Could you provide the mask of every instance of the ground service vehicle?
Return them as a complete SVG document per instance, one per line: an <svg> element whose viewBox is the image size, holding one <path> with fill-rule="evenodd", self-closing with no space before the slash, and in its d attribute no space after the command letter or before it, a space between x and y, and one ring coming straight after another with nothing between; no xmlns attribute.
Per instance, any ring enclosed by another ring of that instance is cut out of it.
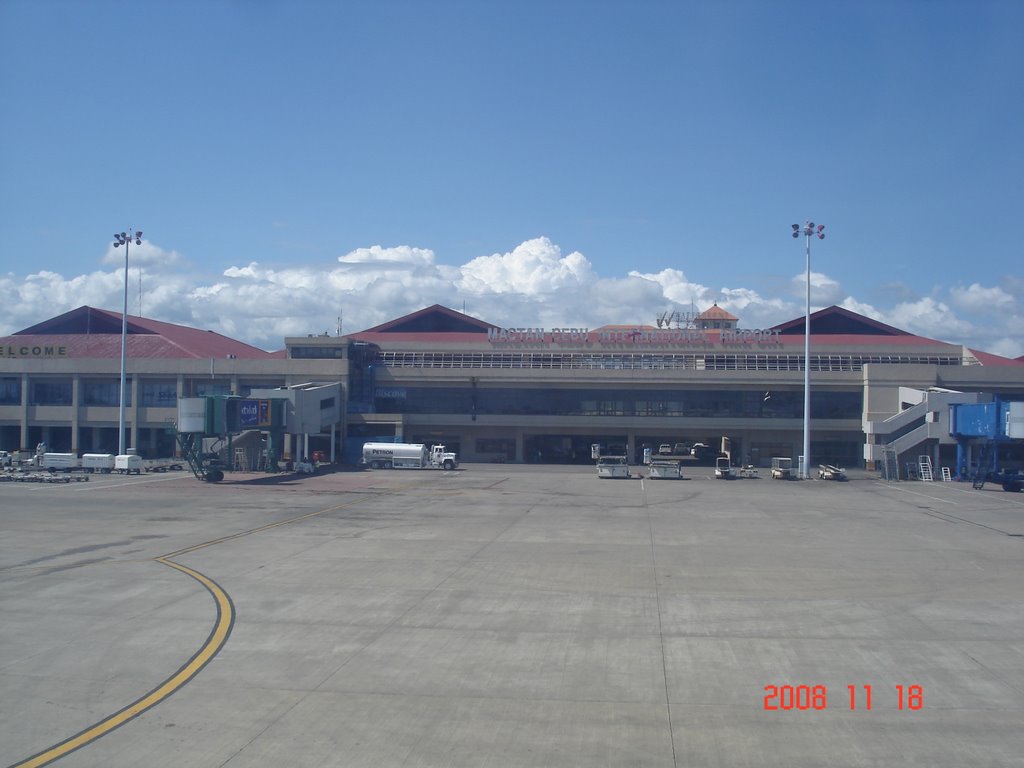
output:
<svg viewBox="0 0 1024 768"><path fill-rule="evenodd" d="M364 444L361 463L375 469L388 468L398 469L403 468L442 468L446 470L454 470L458 465L457 455L452 452L445 452L445 445L434 445L429 448L423 444L369 442Z"/></svg>
<svg viewBox="0 0 1024 768"><path fill-rule="evenodd" d="M79 465L78 457L72 453L59 453L47 452L42 455L39 460L39 468L48 471L52 472L60 470L69 471L73 469L77 469Z"/></svg>
<svg viewBox="0 0 1024 768"><path fill-rule="evenodd" d="M656 460L649 461L649 472L648 477L652 479L683 479L681 464L679 460L664 459Z"/></svg>
<svg viewBox="0 0 1024 768"><path fill-rule="evenodd" d="M87 453L82 455L80 465L83 470L90 473L111 473L115 465L115 457L111 454L99 454Z"/></svg>
<svg viewBox="0 0 1024 768"><path fill-rule="evenodd" d="M597 459L597 473L599 478L607 479L612 478L627 478L631 477L628 463L625 456L603 456Z"/></svg>
<svg viewBox="0 0 1024 768"><path fill-rule="evenodd" d="M729 457L720 457L716 459L715 472L715 477L718 479L734 479L736 476L735 468L732 468Z"/></svg>
<svg viewBox="0 0 1024 768"><path fill-rule="evenodd" d="M126 454L118 455L114 458L114 471L118 473L127 474L141 474L144 467L142 458L137 455Z"/></svg>
<svg viewBox="0 0 1024 768"><path fill-rule="evenodd" d="M819 479L833 480L842 481L847 479L845 469L832 465L823 464L819 465L818 476Z"/></svg>
<svg viewBox="0 0 1024 768"><path fill-rule="evenodd" d="M795 477L792 465L792 458L772 457L771 476L774 479L792 479Z"/></svg>

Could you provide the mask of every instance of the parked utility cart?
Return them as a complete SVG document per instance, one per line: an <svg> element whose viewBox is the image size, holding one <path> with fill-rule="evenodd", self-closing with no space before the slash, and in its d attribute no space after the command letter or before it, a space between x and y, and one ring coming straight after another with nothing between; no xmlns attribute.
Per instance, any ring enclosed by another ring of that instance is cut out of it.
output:
<svg viewBox="0 0 1024 768"><path fill-rule="evenodd" d="M45 452L38 459L38 467L49 472L64 471L72 471L78 469L80 466L77 455L73 453L65 453Z"/></svg>
<svg viewBox="0 0 1024 768"><path fill-rule="evenodd" d="M819 479L843 481L847 479L845 469L832 465L823 464L819 465L818 476Z"/></svg>
<svg viewBox="0 0 1024 768"><path fill-rule="evenodd" d="M736 478L736 470L731 464L729 457L718 457L716 460L715 471L714 469L716 479L725 479L730 480Z"/></svg>
<svg viewBox="0 0 1024 768"><path fill-rule="evenodd" d="M83 470L88 473L98 473L109 474L114 470L115 462L115 458L114 454L84 453L81 459L80 465Z"/></svg>
<svg viewBox="0 0 1024 768"><path fill-rule="evenodd" d="M114 457L114 465L113 472L121 474L141 474L144 468L143 460L140 456L132 454L122 454Z"/></svg>
<svg viewBox="0 0 1024 768"><path fill-rule="evenodd" d="M772 457L771 476L774 479L783 479L788 480L795 478L792 465L792 458L782 457Z"/></svg>
<svg viewBox="0 0 1024 768"><path fill-rule="evenodd" d="M361 463L374 469L390 468L400 469L440 468L453 471L459 464L455 453L445 451L445 445L435 445L428 447L423 444L389 443L370 442L364 444Z"/></svg>
<svg viewBox="0 0 1024 768"><path fill-rule="evenodd" d="M675 460L656 459L649 462L649 472L648 477L652 479L683 479L681 461Z"/></svg>
<svg viewBox="0 0 1024 768"><path fill-rule="evenodd" d="M631 478L629 465L625 456L600 456L597 461L597 473L599 478L607 479L612 478Z"/></svg>

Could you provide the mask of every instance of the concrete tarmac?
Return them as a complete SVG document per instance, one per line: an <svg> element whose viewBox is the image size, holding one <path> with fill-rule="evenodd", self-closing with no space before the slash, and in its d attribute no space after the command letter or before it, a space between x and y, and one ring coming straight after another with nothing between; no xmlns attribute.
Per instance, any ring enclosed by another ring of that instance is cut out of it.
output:
<svg viewBox="0 0 1024 768"><path fill-rule="evenodd" d="M311 477L232 474L221 484L203 484L187 474L94 478L66 485L0 484L0 765L229 767L282 766L684 766L711 767L1024 766L1024 495L954 483L884 482L858 472L849 481L714 480L695 467L687 480L599 480L593 468L469 464L457 470L339 472Z"/></svg>

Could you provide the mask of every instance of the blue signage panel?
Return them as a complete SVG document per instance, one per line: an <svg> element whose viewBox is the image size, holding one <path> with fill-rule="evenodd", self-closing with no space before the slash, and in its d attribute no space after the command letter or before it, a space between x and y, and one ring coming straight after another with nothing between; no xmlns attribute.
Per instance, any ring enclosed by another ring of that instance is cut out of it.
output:
<svg viewBox="0 0 1024 768"><path fill-rule="evenodd" d="M271 417L270 400L265 400L243 399L240 405L239 415L240 419L239 423L242 428L250 428L271 427Z"/></svg>

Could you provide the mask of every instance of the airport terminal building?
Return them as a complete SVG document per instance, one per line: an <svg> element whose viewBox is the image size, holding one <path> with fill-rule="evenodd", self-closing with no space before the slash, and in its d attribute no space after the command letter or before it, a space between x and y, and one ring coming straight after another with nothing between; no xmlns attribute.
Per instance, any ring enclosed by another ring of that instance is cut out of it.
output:
<svg viewBox="0 0 1024 768"><path fill-rule="evenodd" d="M765 329L742 329L737 318L715 305L696 317L662 316L651 324L553 328L503 327L436 305L357 333L287 338L284 351L270 353L212 332L135 317L128 317L129 445L147 456L169 455L174 449L173 426L178 398L217 394L247 395L253 390L320 382L341 382L344 402L334 438L344 457L353 458L363 440L384 439L444 444L464 461L589 463L594 442L637 461L645 447L702 443L717 451L726 437L735 463L766 466L774 455L796 457L802 450L804 357L804 317ZM876 459L878 445L900 439L905 452L928 450L940 462L951 446L920 425L879 426L922 399L912 393L951 392L1024 401L1024 363L912 334L835 306L811 315L811 462L857 467ZM0 340L0 449L27 448L45 440L56 451L110 451L117 438L121 314L81 307ZM310 438L321 449L333 439L325 432ZM942 421L930 412L922 412L921 422Z"/></svg>

